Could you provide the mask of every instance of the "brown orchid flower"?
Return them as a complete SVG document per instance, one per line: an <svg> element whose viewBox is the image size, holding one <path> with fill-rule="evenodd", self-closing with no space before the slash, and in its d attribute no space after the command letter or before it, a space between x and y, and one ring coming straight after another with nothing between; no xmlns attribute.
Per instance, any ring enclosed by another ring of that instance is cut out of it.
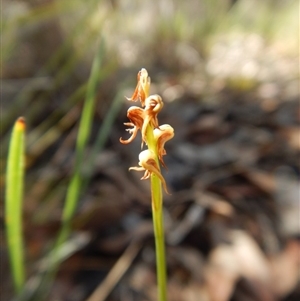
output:
<svg viewBox="0 0 300 301"><path fill-rule="evenodd" d="M148 179L151 175L153 173L160 179L166 193L169 194L166 184L165 180L160 172L158 165L155 159L155 154L150 150L149 149L142 151L139 155L139 167L130 167L129 170L144 171L145 169L145 172L141 180Z"/></svg>
<svg viewBox="0 0 300 301"><path fill-rule="evenodd" d="M125 125L133 127L133 128L127 130L131 135L130 139L124 140L120 137L120 143L127 144L133 141L136 136L139 129L141 130L142 134L142 147L144 142L147 143L146 138L146 133L147 127L150 123L154 129L159 127L157 115L163 107L163 103L162 98L158 95L150 95L145 101L145 108L143 109L139 107L135 106L130 107L127 112L127 116L130 122L124 123Z"/></svg>
<svg viewBox="0 0 300 301"><path fill-rule="evenodd" d="M138 73L137 78L137 85L133 94L131 98L127 98L127 100L132 101L140 101L143 108L145 105L145 101L148 96L149 96L149 92L151 80L146 69L142 68Z"/></svg>
<svg viewBox="0 0 300 301"><path fill-rule="evenodd" d="M157 142L157 151L159 160L164 167L166 168L166 166L163 160L163 156L166 155L166 151L164 147L164 146L166 142L174 137L174 129L168 124L162 124L164 125L160 125L159 128L154 129L154 137Z"/></svg>
<svg viewBox="0 0 300 301"><path fill-rule="evenodd" d="M127 116L130 121L131 122L124 123L124 125L134 127L130 129L125 130L128 131L131 135L130 139L124 140L121 138L120 137L120 142L123 144L127 144L133 141L137 134L138 130L142 128L144 121L144 111L142 108L135 106L133 106L129 108L127 112Z"/></svg>
<svg viewBox="0 0 300 301"><path fill-rule="evenodd" d="M143 141L146 141L146 133L147 127L150 123L154 129L159 127L159 125L157 115L160 112L164 105L162 99L159 95L151 95L145 100L144 117L144 122L142 128L142 137Z"/></svg>

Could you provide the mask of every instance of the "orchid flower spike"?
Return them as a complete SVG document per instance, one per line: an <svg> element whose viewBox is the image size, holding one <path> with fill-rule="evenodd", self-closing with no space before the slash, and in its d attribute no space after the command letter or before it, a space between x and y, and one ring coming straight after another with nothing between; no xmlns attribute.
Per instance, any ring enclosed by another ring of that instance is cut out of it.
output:
<svg viewBox="0 0 300 301"><path fill-rule="evenodd" d="M141 152L139 156L139 167L131 167L129 170L145 171L142 180L147 179L154 173L160 180L167 194L169 194L165 180L162 175L160 169L160 163L166 168L163 158L166 153L164 146L166 142L174 137L174 130L170 125L166 124L159 127L158 114L162 109L164 105L162 98L158 95L149 95L150 85L151 80L146 69L142 68L138 73L137 78L137 85L131 98L126 98L130 101L140 101L142 107L133 106L128 109L127 114L129 121L123 124L130 127L127 131L132 135L126 140L120 139L120 143L127 144L134 140L139 130L141 131L142 139L142 149L145 142L147 144L149 149Z"/></svg>
<svg viewBox="0 0 300 301"><path fill-rule="evenodd" d="M158 165L155 159L155 154L150 150L149 149L142 151L139 155L139 167L130 167L129 170L144 171L145 169L145 172L141 180L148 179L151 175L153 173L159 178L167 194L170 194L167 189L166 183L165 180L160 172Z"/></svg>
<svg viewBox="0 0 300 301"><path fill-rule="evenodd" d="M166 155L166 151L164 147L164 146L166 142L174 137L174 129L168 124L164 124L160 126L159 127L159 128L154 129L154 137L156 141L157 145L157 151L159 160L164 167L166 168L166 166L163 160L163 156Z"/></svg>
<svg viewBox="0 0 300 301"><path fill-rule="evenodd" d="M142 68L138 73L137 78L137 85L133 94L131 98L127 98L127 100L132 101L140 101L143 108L145 105L145 101L149 94L151 80L146 69Z"/></svg>

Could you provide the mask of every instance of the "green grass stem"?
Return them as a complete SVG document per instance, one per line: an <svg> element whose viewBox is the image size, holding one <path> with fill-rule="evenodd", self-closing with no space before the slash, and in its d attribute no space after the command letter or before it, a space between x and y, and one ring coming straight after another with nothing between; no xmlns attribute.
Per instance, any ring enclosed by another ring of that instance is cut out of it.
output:
<svg viewBox="0 0 300 301"><path fill-rule="evenodd" d="M90 135L95 103L95 99L96 91L100 76L101 72L101 66L104 53L104 44L103 40L101 40L99 49L94 59L92 66L91 74L88 83L86 97L80 122L79 126L79 130L77 138L76 148L75 169L72 177L67 191L66 200L63 211L62 221L63 223L61 232L59 236L58 243L62 242L67 238L69 231L70 222L75 212L81 189L81 169L83 161L84 152L87 145L88 139Z"/></svg>
<svg viewBox="0 0 300 301"><path fill-rule="evenodd" d="M23 286L25 277L24 258L24 249L22 231L22 211L23 189L25 162L25 120L21 116L15 123L10 141L7 166L6 181L5 208L6 234L12 274L14 284L16 292L20 292Z"/></svg>

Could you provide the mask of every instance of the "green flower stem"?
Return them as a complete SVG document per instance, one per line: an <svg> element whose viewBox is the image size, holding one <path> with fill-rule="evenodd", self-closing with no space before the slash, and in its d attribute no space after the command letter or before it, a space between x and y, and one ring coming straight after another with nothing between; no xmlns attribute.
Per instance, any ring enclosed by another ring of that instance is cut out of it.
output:
<svg viewBox="0 0 300 301"><path fill-rule="evenodd" d="M164 231L163 218L162 195L161 184L160 180L154 173L151 177L151 182L152 204L152 212L155 238L156 256L157 276L159 301L167 301L166 284L166 265L165 252Z"/></svg>
<svg viewBox="0 0 300 301"><path fill-rule="evenodd" d="M155 174L151 174L151 193L152 209L152 213L154 229L155 240L156 256L157 280L158 286L158 301L167 301L167 288L166 284L167 280L166 269L165 246L164 235L163 210L162 188L160 180ZM157 166L159 166L159 162L158 158L156 142L153 135L153 128L150 126L148 126L146 135L149 149L156 154L156 158Z"/></svg>

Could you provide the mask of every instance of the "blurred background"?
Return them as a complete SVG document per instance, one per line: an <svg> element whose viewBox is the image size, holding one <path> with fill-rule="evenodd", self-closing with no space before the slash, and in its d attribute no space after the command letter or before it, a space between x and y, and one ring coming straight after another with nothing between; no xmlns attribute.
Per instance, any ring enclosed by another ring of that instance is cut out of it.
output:
<svg viewBox="0 0 300 301"><path fill-rule="evenodd" d="M125 126L127 109L131 105L124 96L130 97L136 85L136 74L142 67L147 69L152 81L150 93L162 95L165 105L159 117L160 124L169 123L175 130L175 138L167 143L165 160L168 170L162 170L171 194L164 197L167 251L169 301L294 301L300 298L299 278L300 264L299 183L300 119L299 96L299 2L295 0L157 0L147 1L125 0L1 0L1 191L3 191L8 144L14 122L20 115L26 118L26 174L23 217L26 263L26 295L23 300L101 301L156 300L155 254L152 228L149 181L139 181L140 173L128 172L128 167L137 165L140 148L140 137L128 145L119 144L119 137L128 138ZM48 267L42 264L59 232L68 184L73 173L78 126L89 80L93 81L92 63L96 57L100 60L94 98L95 104L88 146L85 150L79 201L72 222L71 234L65 244L66 251L53 282L39 289L39 275ZM4 232L3 202L1 202L1 295L4 300L12 300L14 296Z"/></svg>

